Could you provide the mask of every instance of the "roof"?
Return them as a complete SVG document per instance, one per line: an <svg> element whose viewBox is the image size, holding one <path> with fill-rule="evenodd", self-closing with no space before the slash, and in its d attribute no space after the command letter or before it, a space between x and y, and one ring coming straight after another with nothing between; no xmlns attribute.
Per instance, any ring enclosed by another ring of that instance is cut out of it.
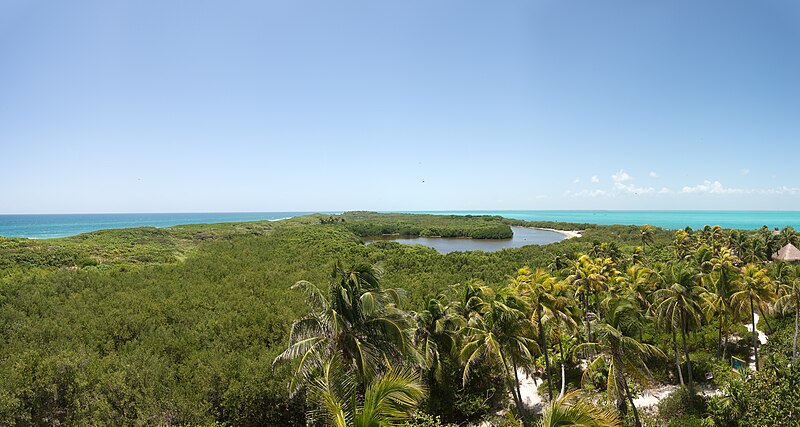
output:
<svg viewBox="0 0 800 427"><path fill-rule="evenodd" d="M794 261L800 261L800 249L799 249L790 243L783 247L771 257L775 260Z"/></svg>

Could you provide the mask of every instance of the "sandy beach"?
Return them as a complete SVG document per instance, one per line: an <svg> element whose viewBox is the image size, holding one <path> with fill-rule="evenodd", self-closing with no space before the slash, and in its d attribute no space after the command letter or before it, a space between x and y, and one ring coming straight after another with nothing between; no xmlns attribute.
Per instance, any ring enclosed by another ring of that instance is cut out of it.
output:
<svg viewBox="0 0 800 427"><path fill-rule="evenodd" d="M564 235L567 239L574 238L578 238L582 237L580 230L562 230L549 228L535 227L529 227L534 229L555 232Z"/></svg>

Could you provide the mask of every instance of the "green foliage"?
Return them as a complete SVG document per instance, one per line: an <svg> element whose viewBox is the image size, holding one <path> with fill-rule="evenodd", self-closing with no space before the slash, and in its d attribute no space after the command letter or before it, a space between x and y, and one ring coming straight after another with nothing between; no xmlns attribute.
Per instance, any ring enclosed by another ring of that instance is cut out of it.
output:
<svg viewBox="0 0 800 427"><path fill-rule="evenodd" d="M705 402L703 398L697 395L691 396L687 388L680 387L664 398L658 404L658 416L663 423L677 422L683 417L701 416L705 411ZM682 422L689 422L687 419ZM684 424L675 424L680 426Z"/></svg>
<svg viewBox="0 0 800 427"><path fill-rule="evenodd" d="M717 279L712 260L728 246L743 257L730 271L730 296L742 287L736 272L744 260L759 263L773 243L768 233L716 230L676 233L656 228L646 239L646 255L641 251L642 233L639 227L527 222L491 217L462 217L352 213L334 217L315 215L283 221L106 230L61 239L37 240L0 238L0 425L168 425L306 426L305 414L311 407L302 393L290 399L287 385L296 365L270 366L275 357L288 347L291 324L309 314L308 306L289 286L300 280L326 284L332 262L374 265L383 270L382 286L406 290L398 310L422 312L430 299L448 293L454 284L503 289L522 266L547 269L559 282L573 274L577 258L585 253L596 267L586 303L591 323L610 322L614 297L631 300L631 320L618 326L621 332L643 343L655 345L671 357L643 359L656 381L676 381L671 329L655 324L650 308L654 289L626 277L632 264L659 271L659 262L675 262L677 253L684 253L683 261L702 273L696 284L711 292ZM696 323L686 328L687 347L698 380L711 371L724 394L710 399L706 410L701 400L688 407L688 396L667 398L662 404L659 425L681 422L689 426L701 417L720 421L716 425L780 425L800 413L797 368L788 369L795 314L790 308L783 318L768 318L775 331L761 348L762 371L737 382L726 361L716 362L719 314L705 309ZM409 426L439 426L442 422L464 423L508 405L510 393L505 374L493 363L475 363L463 384L463 363L439 341L441 373L421 373L430 392L421 409ZM449 235L485 238L500 236L511 225L583 230L583 238L493 252L460 252L442 255L429 248L386 242L364 245L359 237L377 231L418 235ZM564 294L578 326L555 333L554 312L525 311L538 329L538 315L543 319L555 391L560 377L558 333L567 354L585 339L583 301L575 301L575 282ZM749 303L743 313L730 313L728 354L747 359L751 340L742 323L749 320ZM586 390L607 391L610 362L600 361L587 376ZM568 388L579 385L581 360L567 361ZM772 313L768 298L762 308ZM632 393L641 386L631 381ZM544 343L536 328L535 339Z"/></svg>
<svg viewBox="0 0 800 427"><path fill-rule="evenodd" d="M468 237L478 239L504 239L511 238L513 234L511 228L503 222L502 216L467 216L445 215L393 214L380 214L368 212L347 212L338 217L342 219L348 229L361 237L395 234L406 236L437 237Z"/></svg>

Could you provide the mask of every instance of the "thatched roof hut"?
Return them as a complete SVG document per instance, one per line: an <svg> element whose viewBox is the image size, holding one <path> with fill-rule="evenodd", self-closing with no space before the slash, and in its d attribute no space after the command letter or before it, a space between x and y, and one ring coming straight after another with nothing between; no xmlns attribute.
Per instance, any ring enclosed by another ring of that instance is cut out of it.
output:
<svg viewBox="0 0 800 427"><path fill-rule="evenodd" d="M800 249L789 243L772 255L773 260L780 260L793 262L800 261Z"/></svg>

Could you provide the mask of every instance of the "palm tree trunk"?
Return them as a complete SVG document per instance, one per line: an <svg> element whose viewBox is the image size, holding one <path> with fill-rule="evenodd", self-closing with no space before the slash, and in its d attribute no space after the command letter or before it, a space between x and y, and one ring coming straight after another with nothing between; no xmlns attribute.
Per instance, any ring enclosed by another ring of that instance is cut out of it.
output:
<svg viewBox="0 0 800 427"><path fill-rule="evenodd" d="M727 320L724 324L724 333L723 346L722 359L725 360L726 358L727 350L729 335L728 327L728 323Z"/></svg>
<svg viewBox="0 0 800 427"><path fill-rule="evenodd" d="M676 366L680 380L680 385L685 385L680 362L679 359L679 354L677 348L677 340L675 330L673 326L672 330L673 344L673 348L675 356L675 360Z"/></svg>
<svg viewBox="0 0 800 427"><path fill-rule="evenodd" d="M690 396L694 395L694 389L692 373L692 367L685 336L686 323L683 308L681 311L681 332L683 349L687 365L688 380L689 392Z"/></svg>
<svg viewBox="0 0 800 427"><path fill-rule="evenodd" d="M638 411L634 403L633 398L631 394L628 386L627 381L623 380L624 382L625 389L626 395L628 398L632 407L635 421L635 427L641 427L641 423L639 417Z"/></svg>
<svg viewBox="0 0 800 427"><path fill-rule="evenodd" d="M757 308L760 313L766 324L769 332L771 335L774 331L774 330L771 326L766 315L764 313L760 306Z"/></svg>
<svg viewBox="0 0 800 427"><path fill-rule="evenodd" d="M723 320L722 317L722 313L719 313L718 335L718 339L717 348L716 358L718 359L720 358L722 342L722 337L723 329L722 324Z"/></svg>
<svg viewBox="0 0 800 427"><path fill-rule="evenodd" d="M584 293L584 305L585 317L587 332L587 342L592 342L591 339L591 327L589 318L588 297L588 293Z"/></svg>
<svg viewBox="0 0 800 427"><path fill-rule="evenodd" d="M541 318L541 313L538 313L538 321L541 345L545 360L547 376L548 384L548 388L549 398L551 402L553 399L552 376L551 374L549 360L546 335L544 332L544 329Z"/></svg>
<svg viewBox="0 0 800 427"><path fill-rule="evenodd" d="M756 326L754 312L754 305L753 300L751 295L750 297L751 317L752 331L753 347L754 353L754 357L756 372L759 368L758 351L757 347L758 345L758 334L756 330Z"/></svg>
<svg viewBox="0 0 800 427"><path fill-rule="evenodd" d="M795 324L795 328L793 340L793 345L792 362L794 363L797 358L797 352L798 330L798 318L800 315L800 298L796 298L796 303Z"/></svg>
<svg viewBox="0 0 800 427"><path fill-rule="evenodd" d="M514 371L514 378L515 384L511 385L512 396L514 397L517 410L523 422L523 425L527 427L529 426L526 414L526 410L523 404L520 391L516 363L512 360L513 367ZM503 364L505 368L506 372L507 381L511 382L511 377L508 372L508 366L503 359Z"/></svg>
<svg viewBox="0 0 800 427"><path fill-rule="evenodd" d="M560 400L564 396L565 392L565 384L566 386L565 373L564 352L561 338L559 335L560 365L561 363L561 388L559 398Z"/></svg>

